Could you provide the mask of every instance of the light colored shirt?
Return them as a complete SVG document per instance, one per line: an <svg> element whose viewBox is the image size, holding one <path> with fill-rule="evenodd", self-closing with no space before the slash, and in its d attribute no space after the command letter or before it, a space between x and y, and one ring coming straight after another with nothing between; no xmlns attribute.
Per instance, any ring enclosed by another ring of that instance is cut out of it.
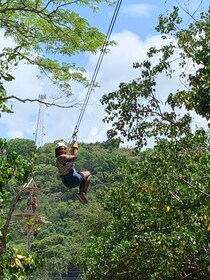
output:
<svg viewBox="0 0 210 280"><path fill-rule="evenodd" d="M64 155L61 155L57 157L56 161L56 165L58 169L59 174L63 176L68 174L74 167L74 165L73 161L69 161L68 156Z"/></svg>

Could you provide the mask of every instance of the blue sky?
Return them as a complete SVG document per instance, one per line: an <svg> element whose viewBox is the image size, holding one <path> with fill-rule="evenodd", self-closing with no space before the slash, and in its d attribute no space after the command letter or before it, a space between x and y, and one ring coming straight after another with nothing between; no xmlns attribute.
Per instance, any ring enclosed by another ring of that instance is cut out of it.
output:
<svg viewBox="0 0 210 280"><path fill-rule="evenodd" d="M114 27L111 38L117 42L117 46L110 48L110 53L104 57L96 81L100 84L100 88L94 90L91 94L88 105L79 128L78 137L78 142L102 142L106 140L106 131L110 127L102 122L104 114L103 108L99 101L102 95L117 89L120 82L127 82L138 77L139 71L132 68L132 62L141 61L146 58L146 53L149 47L153 46L162 45L160 35L156 32L155 27L158 21L158 15L167 12L171 6L176 5L177 1L170 0L166 1L149 0L145 1L129 0L123 0L122 4L116 21ZM39 103L23 103L13 100L11 104L14 110L14 114L9 114L3 113L0 119L0 137L8 139L17 138L25 138L35 140L35 135L37 124L39 108ZM41 94L46 94L48 102L52 102L52 98L57 94L56 89L47 78L40 80L37 79L38 69L34 66L28 66L23 64L13 73L16 79L7 86L9 94L24 98L36 99ZM79 108L65 109L51 108L43 108L43 115L44 133L42 137L43 143L52 142L59 139L63 139L68 142L71 137L79 116L80 111ZM108 7L102 4L100 14L93 13L87 8L82 9L81 14L89 20L91 24L97 27L105 33L107 32L113 13L115 7ZM85 55L71 57L72 61L76 60L79 66L84 66L87 71L87 76L91 79L98 59L98 55ZM77 84L71 83L75 94L71 99L82 104L87 92L88 91ZM202 10L204 5L209 6L209 0L202 1L202 6L198 6L201 1L194 0L190 0L184 8L190 11ZM164 89L160 88L162 94L173 91L181 84L177 78L170 82L163 80L164 85ZM12 40L4 38L0 31L0 49L8 44L12 44ZM202 125L202 121L198 118L196 121L198 126Z"/></svg>

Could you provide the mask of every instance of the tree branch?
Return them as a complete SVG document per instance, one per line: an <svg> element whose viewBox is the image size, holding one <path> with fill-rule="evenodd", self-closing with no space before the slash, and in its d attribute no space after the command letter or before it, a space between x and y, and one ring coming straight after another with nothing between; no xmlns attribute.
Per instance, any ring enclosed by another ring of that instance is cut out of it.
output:
<svg viewBox="0 0 210 280"><path fill-rule="evenodd" d="M10 220L11 222L12 215L15 209L16 205L20 198L22 193L22 191L21 189L13 200L9 211L7 215L5 223L3 227L3 230L2 235L0 241L0 255L6 252L6 250L7 240L6 240L9 228Z"/></svg>
<svg viewBox="0 0 210 280"><path fill-rule="evenodd" d="M65 106L57 104L46 102L39 99L33 99L25 98L27 99L22 99L16 96L12 95L11 96L3 97L5 98L0 98L0 100L5 101L9 100L10 99L15 99L23 103L30 102L38 102L42 104L46 105L46 107L55 106L53 107L66 108L72 108L80 105L82 104L76 103L72 105L69 105Z"/></svg>
<svg viewBox="0 0 210 280"><path fill-rule="evenodd" d="M210 197L210 194L207 193L201 190L200 188L196 187L189 182L182 178L181 179L182 181L189 186L194 189L198 191L204 195Z"/></svg>

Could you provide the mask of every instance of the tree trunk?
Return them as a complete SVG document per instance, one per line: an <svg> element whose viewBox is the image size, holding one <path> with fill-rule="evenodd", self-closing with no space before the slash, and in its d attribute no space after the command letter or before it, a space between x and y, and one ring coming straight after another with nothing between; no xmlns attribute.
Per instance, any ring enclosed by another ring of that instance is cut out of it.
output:
<svg viewBox="0 0 210 280"><path fill-rule="evenodd" d="M21 191L19 191L15 198L13 200L9 211L7 215L5 223L2 230L2 236L0 238L0 255L5 253L6 252L7 242L7 236L12 215L15 209L16 205L20 198L22 193L22 189Z"/></svg>

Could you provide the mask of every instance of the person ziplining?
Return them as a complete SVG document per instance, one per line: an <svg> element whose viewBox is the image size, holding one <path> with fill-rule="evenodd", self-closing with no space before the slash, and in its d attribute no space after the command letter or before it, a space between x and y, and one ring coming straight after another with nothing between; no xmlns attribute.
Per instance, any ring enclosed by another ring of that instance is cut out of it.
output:
<svg viewBox="0 0 210 280"><path fill-rule="evenodd" d="M55 149L56 163L57 168L61 179L63 184L68 188L73 188L79 186L79 191L77 195L77 196L79 200L82 204L87 204L88 202L87 193L90 182L90 179L91 175L90 171L83 171L79 172L75 169L74 165L74 161L78 158L78 145L77 143L73 143L69 151L69 153L67 153L67 147L65 143L63 142L58 142Z"/></svg>
<svg viewBox="0 0 210 280"><path fill-rule="evenodd" d="M88 90L86 96L85 100L72 136L73 141L71 143L72 143L69 153L67 153L67 146L65 142L61 142L57 143L55 150L56 161L56 165L60 176L64 185L69 188L73 188L79 186L79 191L77 195L78 198L83 205L88 203L87 193L90 182L91 173L88 171L77 172L74 166L74 162L78 157L78 145L75 140L77 135L77 133L87 105L89 99L93 88L95 84L95 81L103 59L114 26L122 1L123 0L118 0L116 5L110 25L103 45L95 68Z"/></svg>

